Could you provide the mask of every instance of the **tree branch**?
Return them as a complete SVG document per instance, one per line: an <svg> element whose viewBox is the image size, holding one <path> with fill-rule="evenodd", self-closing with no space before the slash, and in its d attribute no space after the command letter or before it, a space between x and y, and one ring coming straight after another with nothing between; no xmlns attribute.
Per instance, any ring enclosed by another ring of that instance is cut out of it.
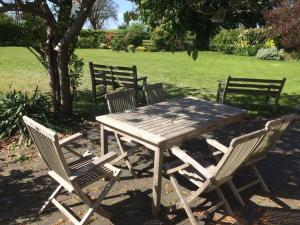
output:
<svg viewBox="0 0 300 225"><path fill-rule="evenodd" d="M39 5L35 2L30 2L22 3L22 1L21 0L17 0L13 3L6 3L2 0L0 0L0 4L3 6L0 6L0 13L6 13L4 12L14 11L18 10L24 12L31 13L31 14L39 16L43 18L44 16L43 12L39 9Z"/></svg>
<svg viewBox="0 0 300 225"><path fill-rule="evenodd" d="M69 46L74 38L78 35L84 24L87 18L90 14L92 9L93 3L94 5L95 0L83 0L81 5L81 9L79 10L75 19L73 23L63 37L59 42L55 48L56 51L61 51L61 49L69 47Z"/></svg>

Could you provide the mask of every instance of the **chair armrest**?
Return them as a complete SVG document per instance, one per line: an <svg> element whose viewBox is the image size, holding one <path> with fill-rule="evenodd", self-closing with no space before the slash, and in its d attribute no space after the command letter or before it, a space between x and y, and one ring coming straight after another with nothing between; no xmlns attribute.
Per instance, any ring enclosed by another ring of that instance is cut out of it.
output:
<svg viewBox="0 0 300 225"><path fill-rule="evenodd" d="M66 145L72 142L81 138L82 136L82 134L81 133L78 133L74 134L65 138L64 138L60 140L59 141L59 145L61 146Z"/></svg>
<svg viewBox="0 0 300 225"><path fill-rule="evenodd" d="M142 76L144 77L139 77L138 76L137 81L144 80L144 82L147 78L147 76Z"/></svg>
<svg viewBox="0 0 300 225"><path fill-rule="evenodd" d="M227 147L220 143L216 140L212 139L206 139L206 141L209 145L222 152L225 153L229 150L228 149Z"/></svg>
<svg viewBox="0 0 300 225"><path fill-rule="evenodd" d="M179 159L185 163L186 163L192 166L199 172L207 179L209 179L213 176L208 172L208 170L202 166L196 161L186 153L177 146L173 147L171 149L172 154L179 158Z"/></svg>
<svg viewBox="0 0 300 225"><path fill-rule="evenodd" d="M71 180L73 180L79 177L84 175L97 166L102 165L108 163L116 158L117 158L118 154L117 153L112 151L100 157L94 157L89 163L77 170L73 172L72 173L70 177Z"/></svg>
<svg viewBox="0 0 300 225"><path fill-rule="evenodd" d="M142 84L143 82L143 86L145 86L147 82L146 79L147 81L147 76L142 76L144 77L139 77L137 78L137 82L139 81L143 81Z"/></svg>

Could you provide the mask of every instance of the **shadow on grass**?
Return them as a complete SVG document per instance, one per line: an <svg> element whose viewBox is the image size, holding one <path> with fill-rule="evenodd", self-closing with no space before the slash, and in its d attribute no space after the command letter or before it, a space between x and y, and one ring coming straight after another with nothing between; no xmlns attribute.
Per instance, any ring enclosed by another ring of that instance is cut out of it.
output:
<svg viewBox="0 0 300 225"><path fill-rule="evenodd" d="M273 112L273 99L269 99L269 103L266 107L265 102L265 96L234 95L229 95L226 99L226 104L247 110L249 117L253 118L257 116L269 117L282 115L295 111L295 107L300 104L300 94L294 93L288 94L284 92L281 96L279 103L280 104L278 112ZM95 121L95 117L100 115L107 114L108 110L106 102L104 96L98 98L96 102L93 99L92 92L89 90L82 90L77 92L77 98L74 102L74 110L82 120ZM173 85L175 84L166 83L164 84L165 98L167 99L182 98L192 96L202 99L209 100L214 102L216 99L216 91L211 89L205 88L196 88L181 86ZM147 105L146 104L145 100L140 93L138 104L141 106Z"/></svg>

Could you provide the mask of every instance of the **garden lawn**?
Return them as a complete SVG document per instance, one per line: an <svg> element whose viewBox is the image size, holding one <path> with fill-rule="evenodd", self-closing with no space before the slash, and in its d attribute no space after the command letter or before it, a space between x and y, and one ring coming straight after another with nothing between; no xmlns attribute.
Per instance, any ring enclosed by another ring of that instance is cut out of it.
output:
<svg viewBox="0 0 300 225"><path fill-rule="evenodd" d="M293 106L299 102L300 88L300 61L268 61L260 60L255 57L251 57L228 55L209 51L199 52L198 60L194 61L188 56L186 52L178 52L174 54L169 52L145 53L137 53L115 52L110 50L90 49L79 49L75 52L84 59L85 64L84 71L84 76L82 80L82 84L79 89L80 91L91 90L91 84L88 64L89 60L99 64L120 65L126 66L137 65L139 76L148 75L148 83L161 82L167 84L167 91L170 96L183 96L192 95L203 98L214 99L217 86L216 81L225 79L229 75L241 77L249 77L258 78L277 79L288 78L283 91L282 105ZM32 90L38 81L41 91L48 91L48 78L45 70L36 58L28 49L19 47L0 47L0 91L7 91L10 84L12 83L12 87L19 90Z"/></svg>

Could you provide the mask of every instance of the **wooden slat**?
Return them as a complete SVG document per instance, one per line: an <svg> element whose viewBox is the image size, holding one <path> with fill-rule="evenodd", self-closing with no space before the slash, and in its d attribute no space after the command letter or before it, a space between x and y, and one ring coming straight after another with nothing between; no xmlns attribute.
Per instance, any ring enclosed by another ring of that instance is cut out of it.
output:
<svg viewBox="0 0 300 225"><path fill-rule="evenodd" d="M224 105L213 103L206 101L191 99L183 99L175 101L164 102L149 106L138 108L133 112L113 114L110 115L97 117L97 120L114 128L117 128L121 131L125 131L134 136L139 137L143 136L144 140L149 140L148 135L153 142L151 143L158 145L166 140L176 138L185 132L189 133L195 131L206 132L204 131L218 126L218 123L222 125L232 121L231 118L239 117L243 112L243 110ZM168 116L180 113L172 123L172 119ZM168 108L170 112L166 113Z"/></svg>
<svg viewBox="0 0 300 225"><path fill-rule="evenodd" d="M272 89L279 89L282 87L280 86L271 84L267 85L258 84L244 83L231 83L231 81L228 85L228 87L240 87L255 88L260 88L260 89L264 88L269 89L269 88Z"/></svg>
<svg viewBox="0 0 300 225"><path fill-rule="evenodd" d="M278 91L266 91L250 89L239 89L231 88L227 88L226 93L230 93L243 94L260 95L269 95L276 96L278 95Z"/></svg>
<svg viewBox="0 0 300 225"><path fill-rule="evenodd" d="M94 73L97 74L98 73L107 74L111 74L111 70L98 69L94 69Z"/></svg>
<svg viewBox="0 0 300 225"><path fill-rule="evenodd" d="M229 77L229 82L232 81L238 81L251 82L255 82L270 83L279 83L279 84L283 83L284 80L279 80L263 79L247 78L237 78Z"/></svg>
<svg viewBox="0 0 300 225"><path fill-rule="evenodd" d="M93 63L93 67L96 68L102 68L109 69L112 67L108 65L94 64Z"/></svg>
<svg viewBox="0 0 300 225"><path fill-rule="evenodd" d="M113 70L122 70L133 71L133 67L129 67L119 66L112 66Z"/></svg>
<svg viewBox="0 0 300 225"><path fill-rule="evenodd" d="M129 72L117 71L113 70L112 74L113 72L113 75L124 76L133 76L133 74Z"/></svg>

